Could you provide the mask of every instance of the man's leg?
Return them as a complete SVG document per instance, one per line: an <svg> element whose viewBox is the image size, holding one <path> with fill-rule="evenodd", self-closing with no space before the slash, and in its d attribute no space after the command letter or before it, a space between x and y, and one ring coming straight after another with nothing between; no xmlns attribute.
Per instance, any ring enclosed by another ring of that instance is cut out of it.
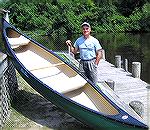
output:
<svg viewBox="0 0 150 130"><path fill-rule="evenodd" d="M85 72L88 78L95 84L96 84L98 80L97 75L97 66L95 64L95 60L93 60L89 62L88 65L88 70L85 71L87 72Z"/></svg>

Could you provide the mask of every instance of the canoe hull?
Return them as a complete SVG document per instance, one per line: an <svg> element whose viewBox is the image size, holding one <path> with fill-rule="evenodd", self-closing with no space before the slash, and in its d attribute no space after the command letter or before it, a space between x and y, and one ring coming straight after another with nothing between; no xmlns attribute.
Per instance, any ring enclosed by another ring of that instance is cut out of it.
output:
<svg viewBox="0 0 150 130"><path fill-rule="evenodd" d="M31 76L20 66L19 67L17 62L13 62L17 70L27 83L31 85L32 87L33 88L48 100L50 101L58 107L66 112L77 119L84 123L89 125L90 126L95 128L96 129L108 129L108 130L113 128L126 129L133 128L132 126L126 125L113 120L108 119L105 117L95 113L83 108L80 106L73 103L69 100L65 98L61 98L63 97L58 93L55 91L51 90L45 86L40 82L38 82L35 78ZM133 129L138 130L138 128L135 128ZM15 61L14 59L13 61Z"/></svg>

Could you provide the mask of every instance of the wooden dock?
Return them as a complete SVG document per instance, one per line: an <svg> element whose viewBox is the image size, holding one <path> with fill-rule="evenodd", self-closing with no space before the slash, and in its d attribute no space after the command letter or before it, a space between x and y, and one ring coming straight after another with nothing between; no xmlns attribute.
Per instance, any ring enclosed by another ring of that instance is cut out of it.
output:
<svg viewBox="0 0 150 130"><path fill-rule="evenodd" d="M138 78L134 78L131 73L127 72L123 69L121 68L117 68L112 64L108 62L107 61L102 59L99 64L98 69L98 80L99 82L108 81L113 81L114 83L114 92L127 104L128 104L132 101L140 101L144 106L144 113L143 118L146 123L147 121L148 126L150 126L150 90L150 85L147 83Z"/></svg>

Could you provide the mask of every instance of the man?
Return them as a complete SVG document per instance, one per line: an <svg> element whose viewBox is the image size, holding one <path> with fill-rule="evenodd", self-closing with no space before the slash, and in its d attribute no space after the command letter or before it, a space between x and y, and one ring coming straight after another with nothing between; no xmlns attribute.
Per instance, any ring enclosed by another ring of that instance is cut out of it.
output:
<svg viewBox="0 0 150 130"><path fill-rule="evenodd" d="M73 48L71 41L69 40L66 41L66 44L71 47L70 48L71 52L75 54L79 51L80 53L80 61L79 68L81 72L82 73L95 84L97 83L97 67L102 56L101 50L102 48L98 40L92 36L90 35L91 31L91 27L89 23L85 22L81 25L82 29L83 36L79 37L75 42Z"/></svg>

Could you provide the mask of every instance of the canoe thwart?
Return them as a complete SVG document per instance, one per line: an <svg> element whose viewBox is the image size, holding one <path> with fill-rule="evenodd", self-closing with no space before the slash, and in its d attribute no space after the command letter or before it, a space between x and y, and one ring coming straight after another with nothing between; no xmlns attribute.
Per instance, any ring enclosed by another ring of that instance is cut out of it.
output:
<svg viewBox="0 0 150 130"><path fill-rule="evenodd" d="M60 63L54 64L48 66L37 68L31 70L29 71L34 71L42 69L51 68L49 67L54 67L65 64L64 62Z"/></svg>

